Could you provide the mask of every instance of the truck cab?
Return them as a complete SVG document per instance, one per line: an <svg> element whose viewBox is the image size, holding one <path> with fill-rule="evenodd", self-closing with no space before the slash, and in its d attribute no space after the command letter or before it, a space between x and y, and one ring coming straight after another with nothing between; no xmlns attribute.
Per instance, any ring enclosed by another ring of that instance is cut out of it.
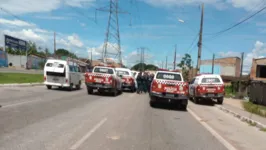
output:
<svg viewBox="0 0 266 150"><path fill-rule="evenodd" d="M181 73L177 72L165 71L157 71L151 84L150 91L150 105L153 106L155 102L172 102L177 103L182 106L180 107L186 110L188 102L188 83L184 82L183 78Z"/></svg>
<svg viewBox="0 0 266 150"><path fill-rule="evenodd" d="M86 72L85 75L85 81L87 88L87 90L88 94L92 94L94 89L98 90L99 93L111 93L115 96L119 93L117 92L122 92L122 81L121 77L118 76L116 71L114 67L102 66L95 66L92 72Z"/></svg>
<svg viewBox="0 0 266 150"><path fill-rule="evenodd" d="M217 104L222 104L223 102L224 97L225 93L223 80L222 79L220 75L212 74L201 74L197 76L190 82L189 89L189 97L196 103L200 103L198 102L202 101L217 99Z"/></svg>

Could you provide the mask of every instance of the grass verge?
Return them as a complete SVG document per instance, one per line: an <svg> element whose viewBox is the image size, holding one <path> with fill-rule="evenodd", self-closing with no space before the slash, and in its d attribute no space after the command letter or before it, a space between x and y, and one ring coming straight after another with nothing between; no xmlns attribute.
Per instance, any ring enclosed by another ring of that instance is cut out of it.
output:
<svg viewBox="0 0 266 150"><path fill-rule="evenodd" d="M43 75L41 74L31 74L15 73L0 73L0 84L18 83L30 83L43 82Z"/></svg>
<svg viewBox="0 0 266 150"><path fill-rule="evenodd" d="M243 102L243 106L245 110L251 113L253 113L259 115L263 117L266 117L266 107L264 106L259 105L255 104L254 104L251 102Z"/></svg>

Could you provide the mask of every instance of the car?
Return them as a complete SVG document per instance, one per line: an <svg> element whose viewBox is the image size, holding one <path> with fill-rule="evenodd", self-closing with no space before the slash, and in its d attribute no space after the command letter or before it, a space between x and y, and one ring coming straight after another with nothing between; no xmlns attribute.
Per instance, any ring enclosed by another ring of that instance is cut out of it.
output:
<svg viewBox="0 0 266 150"><path fill-rule="evenodd" d="M124 68L116 68L116 71L117 75L122 77L122 89L125 90L130 90L131 92L135 92L136 90L136 85L135 78L134 78L132 73L130 69Z"/></svg>
<svg viewBox="0 0 266 150"><path fill-rule="evenodd" d="M122 76L118 76L116 71L115 68L116 67L108 66L95 66L92 72L86 72L85 75L85 82L87 89L88 94L93 94L93 90L96 89L97 89L100 94L105 93L111 93L114 95L112 96L117 96L117 94L122 92Z"/></svg>
<svg viewBox="0 0 266 150"><path fill-rule="evenodd" d="M182 109L186 110L188 102L188 83L184 81L181 73L180 72L162 71L157 71L151 84L149 96L150 96L150 105L153 107L156 102L166 102L164 103L172 102L176 103L181 106Z"/></svg>
<svg viewBox="0 0 266 150"><path fill-rule="evenodd" d="M224 97L225 93L225 87L222 79L220 75L214 74L200 74L193 78L189 85L189 95L190 99L194 101L195 103L199 103L201 101L209 101L215 99L216 99L218 104L223 104Z"/></svg>
<svg viewBox="0 0 266 150"><path fill-rule="evenodd" d="M82 74L80 71L78 64L73 61L69 60L62 60L52 59L48 59L45 64L44 69L44 85L46 85L47 89L51 89L53 85L54 86L61 88L67 88L71 91L73 89L74 85L76 89L80 89L81 86Z"/></svg>

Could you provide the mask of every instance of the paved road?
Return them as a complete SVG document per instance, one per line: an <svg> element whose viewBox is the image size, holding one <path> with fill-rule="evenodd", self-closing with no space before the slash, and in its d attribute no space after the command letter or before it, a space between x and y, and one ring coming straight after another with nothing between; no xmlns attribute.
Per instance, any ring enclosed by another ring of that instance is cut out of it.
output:
<svg viewBox="0 0 266 150"><path fill-rule="evenodd" d="M0 93L1 97L0 102L2 106L0 109L0 150L18 149L21 150L92 150L125 150L129 149L144 150L187 150L201 149L204 150L226 150L224 143L210 132L197 120L191 115L190 111L182 111L173 109L167 106L152 109L149 105L149 100L147 95L139 95L125 92L117 97L93 95L87 95L86 90L74 91L70 92L56 89L47 91L45 87L29 87L27 88L0 88ZM209 117L209 120L213 119L211 126L228 139L227 135L223 134L223 129L215 124L214 116L210 115L206 115L206 113L219 113L220 111L210 106L202 106L191 103L188 105L197 114ZM242 123L235 120L235 124L244 124ZM227 116L221 113L222 118ZM238 138L236 134L232 138ZM238 147L244 149L249 147ZM239 143L233 146L239 146Z"/></svg>

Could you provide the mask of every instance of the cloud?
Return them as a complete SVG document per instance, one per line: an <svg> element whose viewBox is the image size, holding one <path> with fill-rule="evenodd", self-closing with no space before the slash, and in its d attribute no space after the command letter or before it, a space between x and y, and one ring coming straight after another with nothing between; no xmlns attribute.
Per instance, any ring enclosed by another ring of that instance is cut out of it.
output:
<svg viewBox="0 0 266 150"><path fill-rule="evenodd" d="M84 45L82 41L80 41L79 36L75 34L72 35L67 37L67 38L71 45L72 44L74 46L78 47L82 47Z"/></svg>
<svg viewBox="0 0 266 150"><path fill-rule="evenodd" d="M81 26L84 27L87 25L84 23L80 23Z"/></svg>
<svg viewBox="0 0 266 150"><path fill-rule="evenodd" d="M247 74L248 73L250 72L251 67L253 58L261 58L265 57L266 53L266 43L264 43L260 41L256 41L254 45L254 47L251 51L251 52L246 53L246 54L243 61L243 73ZM232 56L239 56L240 54L236 52L228 51L230 52L220 52L219 54L223 55L224 57L229 56L229 57Z"/></svg>
<svg viewBox="0 0 266 150"><path fill-rule="evenodd" d="M1 0L0 2L0 6L11 12L15 14L21 14L39 12L49 12L53 10L55 10L65 5L76 7L88 7L93 5L93 2L95 2L95 0Z"/></svg>
<svg viewBox="0 0 266 150"><path fill-rule="evenodd" d="M234 57L235 56L240 57L241 54L239 52L229 51L227 52L221 52L217 53L220 55L218 56L225 57Z"/></svg>
<svg viewBox="0 0 266 150"><path fill-rule="evenodd" d="M7 26L11 26L9 25L13 26L22 27L32 27L37 26L35 24L26 22L24 21L19 20L15 19L16 20L10 20L2 18L0 18L0 24Z"/></svg>
<svg viewBox="0 0 266 150"><path fill-rule="evenodd" d="M66 4L70 6L79 7L87 6L91 6L94 4L92 3L96 1L94 0L65 0L65 4Z"/></svg>
<svg viewBox="0 0 266 150"><path fill-rule="evenodd" d="M262 7L253 7L256 6L261 3L263 2L260 0L228 0L228 4L229 2L233 7L238 8L243 8L248 11L255 11L259 9L260 8Z"/></svg>
<svg viewBox="0 0 266 150"><path fill-rule="evenodd" d="M38 34L31 29L23 29L19 31L15 31L5 30L4 29L3 34L6 34L14 37L19 38L23 40L28 40L36 42L36 41L39 42L45 42L47 39L43 36L38 35Z"/></svg>
<svg viewBox="0 0 266 150"><path fill-rule="evenodd" d="M63 16L33 16L36 18L41 19L54 20L67 20L70 18Z"/></svg>

